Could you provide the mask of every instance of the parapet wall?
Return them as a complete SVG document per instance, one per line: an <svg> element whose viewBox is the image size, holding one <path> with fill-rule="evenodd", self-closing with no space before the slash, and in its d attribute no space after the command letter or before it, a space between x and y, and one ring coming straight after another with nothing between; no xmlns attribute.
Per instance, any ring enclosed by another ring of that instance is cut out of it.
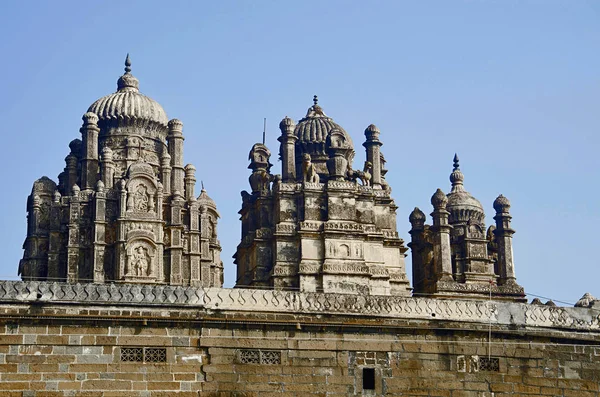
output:
<svg viewBox="0 0 600 397"><path fill-rule="evenodd" d="M206 289L121 285L2 282L0 286L0 396L15 396L187 396L338 396L361 395L475 397L522 396L600 396L600 334L597 309L563 308L496 302L311 294L291 292L232 289Z"/></svg>
<svg viewBox="0 0 600 397"><path fill-rule="evenodd" d="M130 284L73 284L65 283L2 281L0 285L0 303L20 302L41 305L45 304L112 305L146 306L151 307L162 306L170 308L183 307L214 311L220 311L309 314L323 314L382 318L455 321L517 327L534 327L590 331L600 331L600 310L592 308L573 308L479 300L426 298L313 293L271 290L182 287Z"/></svg>

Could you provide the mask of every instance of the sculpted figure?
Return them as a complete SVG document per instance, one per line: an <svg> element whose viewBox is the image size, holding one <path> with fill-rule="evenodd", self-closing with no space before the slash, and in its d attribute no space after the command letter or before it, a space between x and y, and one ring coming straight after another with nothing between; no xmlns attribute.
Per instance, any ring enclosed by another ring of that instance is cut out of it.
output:
<svg viewBox="0 0 600 397"><path fill-rule="evenodd" d="M136 276L144 276L148 274L149 266L147 257L144 248L140 246L136 248L133 256L133 263L134 271Z"/></svg>
<svg viewBox="0 0 600 397"><path fill-rule="evenodd" d="M372 176L371 172L372 168L372 164L368 161L365 161L363 172L361 178L362 181L364 186L371 186L371 180Z"/></svg>
<svg viewBox="0 0 600 397"><path fill-rule="evenodd" d="M135 210L140 211L148 211L148 206L149 198L148 196L146 187L142 185L140 185L137 190L135 194L134 203Z"/></svg>
<svg viewBox="0 0 600 397"><path fill-rule="evenodd" d="M363 171L357 170L352 170L349 165L347 174L349 179L355 183L357 178L362 181L363 186L371 186L371 182L372 176L371 172L372 168L372 164L368 161L366 161L364 166Z"/></svg>
<svg viewBox="0 0 600 397"><path fill-rule="evenodd" d="M309 154L304 154L303 163L303 168L302 166L304 180L305 182L314 183L319 183L320 181L319 175L318 175L314 166L311 162L311 158Z"/></svg>

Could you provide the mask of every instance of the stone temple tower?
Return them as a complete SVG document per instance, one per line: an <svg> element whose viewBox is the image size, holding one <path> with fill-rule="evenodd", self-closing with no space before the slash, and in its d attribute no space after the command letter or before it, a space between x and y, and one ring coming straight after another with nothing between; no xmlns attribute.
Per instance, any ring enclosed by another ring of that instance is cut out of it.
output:
<svg viewBox="0 0 600 397"><path fill-rule="evenodd" d="M486 298L491 294L494 299L525 301L524 290L516 281L513 257L512 238L514 231L510 226L509 201L502 194L494 201L493 206L496 211L495 224L485 230L485 217L483 207L480 202L464 189L464 175L460 170L458 156L454 156L454 168L450 176L452 187L447 196L439 188L431 198L433 225L425 224L426 216L419 208L415 208L409 218L411 225L411 242L409 246L412 251L414 295L423 295L459 298L463 297Z"/></svg>
<svg viewBox="0 0 600 397"><path fill-rule="evenodd" d="M282 175L271 174L270 151L264 144L257 143L252 148L249 155L251 174L249 179L252 192L242 192L242 240L234 257L237 265L237 287L249 287L380 295L408 295L410 291L405 272L405 247L396 230L396 206L390 194L391 190L385 179L384 160L380 150L379 129L374 125L369 125L365 131L366 162L363 170L353 170L352 163L355 153L352 141L348 133L323 112L315 96L313 105L297 125L287 116L280 122L279 153L282 164Z"/></svg>
<svg viewBox="0 0 600 397"><path fill-rule="evenodd" d="M118 79L116 92L95 101L84 115L81 136L70 143L64 171L58 176L58 184L44 176L35 182L27 204L28 224L23 257L18 270L23 279L77 282L117 282L204 286L222 286L223 272L216 226L219 216L215 204L203 189L199 197L195 196L196 168L190 164L183 166L183 124L177 119L169 120L160 104L139 92L139 82L131 73L131 63L127 55L125 73Z"/></svg>

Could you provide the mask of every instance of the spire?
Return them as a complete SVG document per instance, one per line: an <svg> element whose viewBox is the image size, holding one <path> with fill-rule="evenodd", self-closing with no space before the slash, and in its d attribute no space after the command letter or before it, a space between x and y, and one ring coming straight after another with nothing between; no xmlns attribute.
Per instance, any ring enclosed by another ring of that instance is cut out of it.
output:
<svg viewBox="0 0 600 397"><path fill-rule="evenodd" d="M464 176L459 167L459 159L456 153L453 159L453 171L450 176L450 180L452 185L451 193L458 192L463 192L465 191L463 186Z"/></svg>
<svg viewBox="0 0 600 397"><path fill-rule="evenodd" d="M139 91L139 81L131 73L131 62L129 52L126 57L125 64L125 73L119 78L117 83L118 91Z"/></svg>
<svg viewBox="0 0 600 397"><path fill-rule="evenodd" d="M307 114L304 118L310 118L327 117L323 110L318 104L318 96L314 94L313 99L313 106L312 106L308 109Z"/></svg>
<svg viewBox="0 0 600 397"><path fill-rule="evenodd" d="M131 62L130 57L128 52L126 57L125 64L125 71L126 73L130 73L131 71Z"/></svg>

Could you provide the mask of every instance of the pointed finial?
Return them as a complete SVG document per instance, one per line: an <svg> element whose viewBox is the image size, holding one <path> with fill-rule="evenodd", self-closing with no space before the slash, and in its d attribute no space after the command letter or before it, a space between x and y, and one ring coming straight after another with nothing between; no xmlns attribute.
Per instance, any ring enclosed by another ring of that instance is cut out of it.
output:
<svg viewBox="0 0 600 397"><path fill-rule="evenodd" d="M204 191L205 190L204 185L202 179L201 181L201 190Z"/></svg>
<svg viewBox="0 0 600 397"><path fill-rule="evenodd" d="M317 105L318 103L318 96L316 95L314 95L313 100L314 105Z"/></svg>
<svg viewBox="0 0 600 397"><path fill-rule="evenodd" d="M125 71L126 73L130 73L131 71L131 62L130 57L128 52L126 57L125 64Z"/></svg>
<svg viewBox="0 0 600 397"><path fill-rule="evenodd" d="M264 119L263 131L262 140L262 144L265 145L266 135L266 116Z"/></svg>
<svg viewBox="0 0 600 397"><path fill-rule="evenodd" d="M452 193L465 191L463 186L464 176L459 167L459 159L456 153L453 160L454 165L453 170L450 176L450 180L452 184Z"/></svg>

